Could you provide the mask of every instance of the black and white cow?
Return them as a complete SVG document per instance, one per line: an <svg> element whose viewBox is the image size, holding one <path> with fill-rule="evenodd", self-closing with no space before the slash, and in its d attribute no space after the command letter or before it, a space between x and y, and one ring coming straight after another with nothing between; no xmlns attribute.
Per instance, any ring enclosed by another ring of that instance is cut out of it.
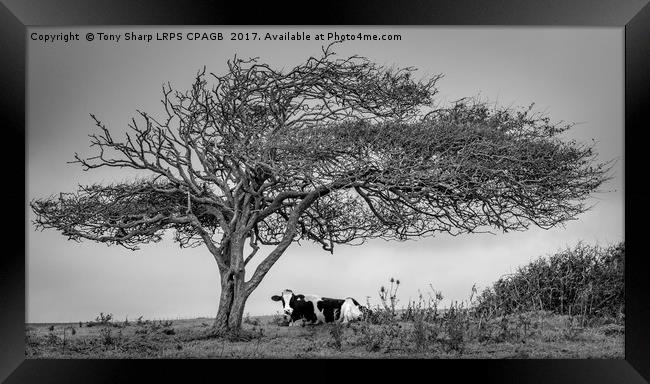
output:
<svg viewBox="0 0 650 384"><path fill-rule="evenodd" d="M361 306L356 300L350 297L344 299L338 299L326 298L314 295L295 294L289 289L282 291L281 295L275 295L270 298L274 301L281 301L283 306L284 315L289 318L289 325L295 325L297 321L302 320L307 323L314 324L333 322L338 322L347 323L351 321L358 320L362 317L365 307Z"/></svg>

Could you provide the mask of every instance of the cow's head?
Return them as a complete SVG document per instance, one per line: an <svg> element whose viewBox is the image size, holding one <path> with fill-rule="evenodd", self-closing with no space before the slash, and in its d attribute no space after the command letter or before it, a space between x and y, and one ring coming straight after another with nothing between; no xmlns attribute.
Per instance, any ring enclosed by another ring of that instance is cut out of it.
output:
<svg viewBox="0 0 650 384"><path fill-rule="evenodd" d="M296 296L294 294L291 290L286 289L279 295L275 295L270 298L274 301L281 301L283 308L284 314L288 316L292 315L293 309L291 305Z"/></svg>

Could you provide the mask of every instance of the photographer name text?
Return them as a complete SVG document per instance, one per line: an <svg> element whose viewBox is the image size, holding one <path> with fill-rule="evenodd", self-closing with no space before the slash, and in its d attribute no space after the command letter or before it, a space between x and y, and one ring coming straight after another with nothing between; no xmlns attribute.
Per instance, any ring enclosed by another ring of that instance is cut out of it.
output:
<svg viewBox="0 0 650 384"><path fill-rule="evenodd" d="M173 32L160 32L150 33L132 32L112 33L100 31L83 33L70 32L64 33L42 33L34 32L29 35L31 40L47 44L60 43L70 43L84 40L88 42L111 42L115 43L128 42L140 42L144 43L172 41L301 41L401 41L403 37L399 34L368 33L360 32L355 33L325 32L321 33L293 32Z"/></svg>

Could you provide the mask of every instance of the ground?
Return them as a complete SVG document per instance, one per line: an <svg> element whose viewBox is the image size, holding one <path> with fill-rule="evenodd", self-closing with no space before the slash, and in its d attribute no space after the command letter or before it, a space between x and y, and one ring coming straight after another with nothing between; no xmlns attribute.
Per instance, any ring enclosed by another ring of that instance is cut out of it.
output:
<svg viewBox="0 0 650 384"><path fill-rule="evenodd" d="M203 318L167 321L133 321L125 322L107 321L60 324L28 324L26 328L26 358L406 358L591 358L624 359L624 329L620 321L595 321L581 327L575 318L543 312L531 312L503 318L498 316L479 324L473 319L465 323L439 320L429 323L406 321L392 321L385 323L360 322L346 325L285 326L279 316L246 317L241 334L237 337L210 337L208 332L213 319Z"/></svg>

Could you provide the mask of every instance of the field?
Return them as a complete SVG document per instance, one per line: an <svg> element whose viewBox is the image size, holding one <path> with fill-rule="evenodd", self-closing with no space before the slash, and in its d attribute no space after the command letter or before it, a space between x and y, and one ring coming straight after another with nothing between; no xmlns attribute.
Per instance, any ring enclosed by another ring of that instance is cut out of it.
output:
<svg viewBox="0 0 650 384"><path fill-rule="evenodd" d="M211 333L212 319L156 320L117 321L109 314L101 314L93 321L64 324L28 324L26 328L26 358L482 358L591 358L624 359L624 242L605 248L580 245L546 258L541 258L500 279L480 293L473 286L469 299L461 302L455 301L446 308L441 308L442 294L431 287L427 295L420 294L419 299L400 306L398 296L400 281L392 278L389 286L379 288L380 304L370 308L361 321L344 325L339 323L319 325L287 326L282 316L245 317L242 331L218 336Z"/></svg>
<svg viewBox="0 0 650 384"><path fill-rule="evenodd" d="M348 325L283 326L278 316L247 317L240 337L209 337L208 332L212 319L203 318L171 321L115 322L91 326L75 324L31 324L27 326L26 341L26 358L33 358L593 358L622 359L624 355L624 326L611 322L581 328L572 317L542 312L530 312L515 316L492 319L479 330L478 324L460 325L458 330L442 329L434 336L435 331L418 340L417 322L399 321L389 324L352 323Z"/></svg>

